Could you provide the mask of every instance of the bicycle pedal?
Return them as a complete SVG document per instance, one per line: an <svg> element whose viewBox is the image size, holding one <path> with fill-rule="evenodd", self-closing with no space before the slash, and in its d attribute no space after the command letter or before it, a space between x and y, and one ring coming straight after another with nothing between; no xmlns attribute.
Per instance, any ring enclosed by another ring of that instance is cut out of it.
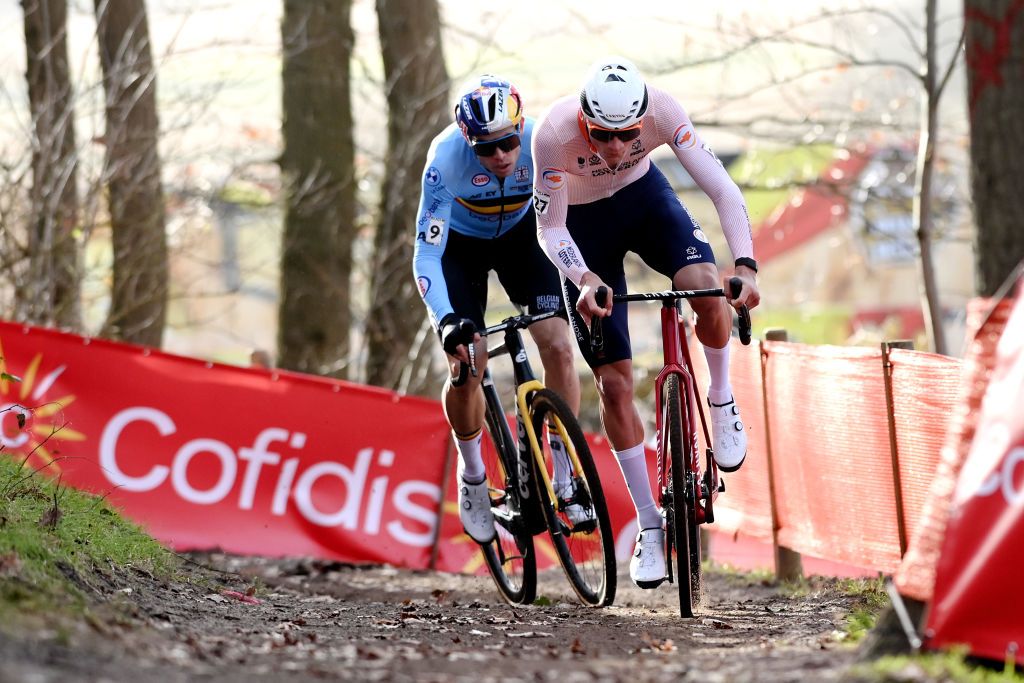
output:
<svg viewBox="0 0 1024 683"><path fill-rule="evenodd" d="M591 533L597 529L597 519L592 519L590 520L583 521L578 524L572 526L570 530L570 534L581 533Z"/></svg>

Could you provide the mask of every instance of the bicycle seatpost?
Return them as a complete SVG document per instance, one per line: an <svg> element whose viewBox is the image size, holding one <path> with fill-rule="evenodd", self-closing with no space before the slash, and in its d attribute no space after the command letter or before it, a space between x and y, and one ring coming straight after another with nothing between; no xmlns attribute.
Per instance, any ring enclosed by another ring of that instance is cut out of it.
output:
<svg viewBox="0 0 1024 683"><path fill-rule="evenodd" d="M739 320L738 329L740 341L744 345L749 345L752 339L751 320L748 307L744 304L738 308L738 314ZM729 279L730 298L734 300L739 296L742 290L742 282L737 276Z"/></svg>
<svg viewBox="0 0 1024 683"><path fill-rule="evenodd" d="M603 318L595 316L591 318L590 335L590 342L591 350L595 357L601 358L604 353L603 326ZM598 288L595 294L595 301L597 305L603 308L607 303L608 289L603 286Z"/></svg>

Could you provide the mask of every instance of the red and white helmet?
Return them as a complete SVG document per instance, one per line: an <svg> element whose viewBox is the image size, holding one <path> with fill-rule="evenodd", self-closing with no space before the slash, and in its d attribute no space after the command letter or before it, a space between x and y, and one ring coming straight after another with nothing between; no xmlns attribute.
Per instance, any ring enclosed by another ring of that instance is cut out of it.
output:
<svg viewBox="0 0 1024 683"><path fill-rule="evenodd" d="M580 94L581 111L589 122L599 127L614 130L626 129L636 125L642 120L648 109L648 94L645 82L636 66L630 61L622 57L612 56L603 59L592 65Z"/></svg>

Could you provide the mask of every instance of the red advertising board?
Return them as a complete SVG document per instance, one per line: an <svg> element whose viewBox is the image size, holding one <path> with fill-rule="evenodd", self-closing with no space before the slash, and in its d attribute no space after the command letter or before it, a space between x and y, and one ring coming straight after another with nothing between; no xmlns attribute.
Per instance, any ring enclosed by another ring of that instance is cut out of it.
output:
<svg viewBox="0 0 1024 683"><path fill-rule="evenodd" d="M1008 657L1024 665L1024 615L1018 595L1019 572L1024 560L1024 422L1024 300L1019 295L997 345L995 366L984 397L977 429L954 491L950 516L937 566L933 598L927 622L926 645L933 648L965 644L974 655L1002 661Z"/></svg>
<svg viewBox="0 0 1024 683"><path fill-rule="evenodd" d="M486 571L478 547L461 531L454 480L443 472L450 447L449 431L440 403L360 385L299 374L229 366L171 355L146 348L0 322L0 370L21 380L0 380L3 452L74 487L101 494L158 539L179 550L220 548L233 553L272 556L306 556L472 573ZM635 532L635 514L615 459L603 437L588 436L606 492L621 559L629 557ZM536 538L540 568L556 565L556 556L545 534ZM18 412L27 419L24 430L17 427ZM647 453L653 478L654 454Z"/></svg>
<svg viewBox="0 0 1024 683"><path fill-rule="evenodd" d="M102 494L159 539L178 549L219 547L232 552L267 555L301 555L419 567L427 567L435 540L442 495L440 484L449 440L447 425L437 403L353 384L291 373L225 366L166 354L154 350L0 322L0 370L21 380L0 380L3 452L79 488ZM28 419L24 429L16 428L19 411Z"/></svg>

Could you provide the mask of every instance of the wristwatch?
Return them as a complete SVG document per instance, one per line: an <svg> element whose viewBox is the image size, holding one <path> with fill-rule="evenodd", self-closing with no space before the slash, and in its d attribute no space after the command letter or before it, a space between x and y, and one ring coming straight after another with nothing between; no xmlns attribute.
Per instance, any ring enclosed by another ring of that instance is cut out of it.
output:
<svg viewBox="0 0 1024 683"><path fill-rule="evenodd" d="M748 257L742 257L735 260L735 266L744 266L749 268L756 273L758 270L757 262L753 259Z"/></svg>

